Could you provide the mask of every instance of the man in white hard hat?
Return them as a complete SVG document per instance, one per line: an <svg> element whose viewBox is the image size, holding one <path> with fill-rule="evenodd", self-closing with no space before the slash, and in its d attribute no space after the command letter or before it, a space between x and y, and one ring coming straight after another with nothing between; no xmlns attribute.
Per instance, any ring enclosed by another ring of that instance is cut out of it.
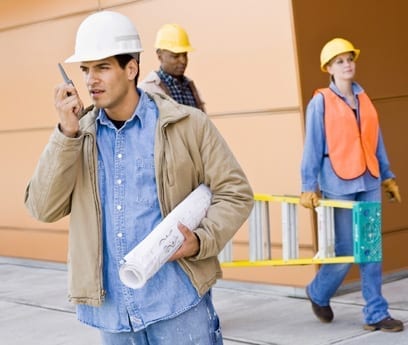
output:
<svg viewBox="0 0 408 345"><path fill-rule="evenodd" d="M25 203L33 217L45 222L53 222L70 215L68 264L69 282L69 299L77 305L77 318L84 323L99 328L103 345L188 345L197 344L204 345L223 344L218 318L212 303L211 288L222 274L217 256L247 218L253 204L253 194L245 174L215 127L202 111L182 105L165 95L150 95L136 87L139 70L138 57L142 50L138 33L129 18L115 12L101 11L86 18L78 28L75 52L66 62L79 62L93 106L84 110L77 91L72 84L61 84L56 87L54 99L59 121L46 146L26 190ZM131 289L121 282L119 272L124 256L147 236L167 214L200 184L208 185L212 194L212 203L197 229L189 229L181 223L178 228L185 238L180 248L141 289Z"/></svg>
<svg viewBox="0 0 408 345"><path fill-rule="evenodd" d="M187 32L180 26L176 24L165 24L158 31L156 37L155 46L157 55L160 62L160 67L158 71L151 71L141 83L139 87L148 92L154 92L167 94L179 103L186 105L192 106L205 111L204 104L196 87L193 81L184 75L188 62L188 53L194 50L191 46Z"/></svg>

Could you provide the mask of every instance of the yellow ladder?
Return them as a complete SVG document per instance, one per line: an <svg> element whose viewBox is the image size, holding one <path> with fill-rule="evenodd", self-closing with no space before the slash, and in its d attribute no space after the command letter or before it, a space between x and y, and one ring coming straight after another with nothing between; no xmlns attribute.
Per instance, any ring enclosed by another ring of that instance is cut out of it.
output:
<svg viewBox="0 0 408 345"><path fill-rule="evenodd" d="M233 243L231 239L219 255L219 259L223 267L279 266L286 265L307 265L312 264L377 262L382 261L381 208L381 204L377 202L362 202L338 200L321 199L319 205L316 209L317 219L318 250L314 258L299 258L298 227L298 216L299 196L284 196L261 194L254 194L255 203L249 219L249 260L233 260ZM334 208L344 208L352 210L354 247L353 256L344 256L336 257L334 250ZM282 258L272 258L271 246L269 209L272 202L281 204L282 224Z"/></svg>

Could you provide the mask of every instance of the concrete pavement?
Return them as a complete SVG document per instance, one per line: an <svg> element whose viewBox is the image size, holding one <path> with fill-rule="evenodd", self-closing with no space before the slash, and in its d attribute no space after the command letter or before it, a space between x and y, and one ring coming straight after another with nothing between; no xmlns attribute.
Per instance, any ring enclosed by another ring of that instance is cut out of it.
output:
<svg viewBox="0 0 408 345"><path fill-rule="evenodd" d="M300 289L282 288L266 285L221 281L214 288L214 303L221 319L225 345L369 345L408 345L408 329L399 333L367 332L362 329L361 312L363 302L360 291L346 293L334 298L332 302L335 318L331 324L323 324L316 320L312 313L309 301L305 299L304 291ZM66 265L0 257L0 345L99 345L99 336L97 330L83 325L76 320L74 307L66 301ZM383 285L383 292L389 303L392 316L401 319L408 328L408 272L401 272Z"/></svg>

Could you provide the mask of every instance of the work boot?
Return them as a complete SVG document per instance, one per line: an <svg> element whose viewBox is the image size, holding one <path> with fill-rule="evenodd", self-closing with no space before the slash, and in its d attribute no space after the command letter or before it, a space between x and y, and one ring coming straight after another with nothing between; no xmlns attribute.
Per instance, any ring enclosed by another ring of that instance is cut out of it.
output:
<svg viewBox="0 0 408 345"><path fill-rule="evenodd" d="M307 288L306 289L306 293L307 297L311 303L312 305L312 309L314 313L319 320L324 323L329 323L333 320L334 316L332 309L330 305L326 306L320 306L313 301L309 295Z"/></svg>
<svg viewBox="0 0 408 345"><path fill-rule="evenodd" d="M376 323L370 324L365 324L363 328L366 330L370 331L374 331L379 330L386 332L398 332L403 330L404 329L404 325L403 324L400 320L396 320L391 317L387 317L382 320Z"/></svg>

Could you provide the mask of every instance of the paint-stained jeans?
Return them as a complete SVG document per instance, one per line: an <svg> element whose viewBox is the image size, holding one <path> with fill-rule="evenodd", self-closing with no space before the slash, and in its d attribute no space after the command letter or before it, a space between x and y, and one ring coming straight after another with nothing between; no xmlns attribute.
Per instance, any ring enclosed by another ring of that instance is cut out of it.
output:
<svg viewBox="0 0 408 345"><path fill-rule="evenodd" d="M213 305L210 293L207 293L198 305L174 318L168 320L164 320L151 325L142 331L134 332L111 333L105 331L101 331L102 345L198 345L223 345L222 335L219 320Z"/></svg>
<svg viewBox="0 0 408 345"><path fill-rule="evenodd" d="M363 309L364 318L364 322L369 324L378 322L389 316L388 309L388 303L382 295L381 289L382 281L382 267L381 263L365 263L360 265L361 287L366 304ZM315 303L321 306L325 306L329 305L331 299L342 283L352 264L326 264L322 266L314 279L307 288L309 295ZM335 248L336 256L344 256L353 255L353 245L352 214L351 210L346 209L336 208L334 212L335 232ZM326 193L324 197L328 199L336 199L360 201L381 201L380 188L375 190L347 195L331 195Z"/></svg>

